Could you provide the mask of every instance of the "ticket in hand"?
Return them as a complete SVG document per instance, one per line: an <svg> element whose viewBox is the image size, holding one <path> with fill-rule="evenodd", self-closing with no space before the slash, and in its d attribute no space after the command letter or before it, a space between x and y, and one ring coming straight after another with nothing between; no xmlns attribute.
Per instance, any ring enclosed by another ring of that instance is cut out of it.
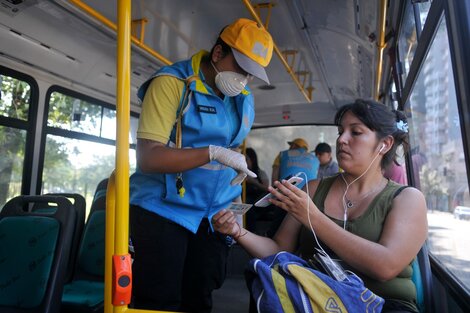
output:
<svg viewBox="0 0 470 313"><path fill-rule="evenodd" d="M242 215L246 213L252 206L252 204L237 203L233 202L232 202L230 207L228 209L237 215Z"/></svg>

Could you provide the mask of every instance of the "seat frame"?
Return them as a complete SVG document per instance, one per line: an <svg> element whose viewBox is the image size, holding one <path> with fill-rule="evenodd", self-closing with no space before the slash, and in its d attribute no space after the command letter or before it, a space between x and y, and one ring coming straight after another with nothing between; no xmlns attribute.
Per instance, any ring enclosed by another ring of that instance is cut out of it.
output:
<svg viewBox="0 0 470 313"><path fill-rule="evenodd" d="M25 308L5 307L0 307L1 313L56 313L60 312L61 300L62 293L70 251L75 221L75 214L71 207L72 203L67 199L63 197L51 196L46 196L18 196L8 201L5 205L0 213L0 220L6 217L25 216L23 217L38 216L54 218L59 222L60 228L48 281L46 287L46 291L40 304L36 307L29 309ZM54 212L35 212L30 209L33 205L39 203L57 203L57 210Z"/></svg>

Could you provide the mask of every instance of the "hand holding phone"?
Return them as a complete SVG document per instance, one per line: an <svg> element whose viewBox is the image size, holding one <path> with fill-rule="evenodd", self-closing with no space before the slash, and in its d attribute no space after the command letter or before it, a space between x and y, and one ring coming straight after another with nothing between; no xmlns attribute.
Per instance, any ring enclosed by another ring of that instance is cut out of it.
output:
<svg viewBox="0 0 470 313"><path fill-rule="evenodd" d="M270 193L269 193L255 203L255 206L260 207L266 207L271 204L268 199L272 199L276 197ZM301 173L299 173L294 176L290 177L287 181L293 185L295 186L300 184L304 179L298 176Z"/></svg>

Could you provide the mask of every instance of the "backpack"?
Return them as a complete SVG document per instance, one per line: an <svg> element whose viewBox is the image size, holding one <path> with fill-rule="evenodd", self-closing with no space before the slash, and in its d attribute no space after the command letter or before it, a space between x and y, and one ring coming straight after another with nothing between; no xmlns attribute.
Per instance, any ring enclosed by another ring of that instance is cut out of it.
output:
<svg viewBox="0 0 470 313"><path fill-rule="evenodd" d="M310 267L306 261L288 252L280 252L274 255L261 259L251 259L246 275L247 282L256 303L257 311L270 313L279 312L332 312L336 313L357 312L381 312L384 300L365 287L361 279L354 274L348 274L344 281L339 281L321 272Z"/></svg>

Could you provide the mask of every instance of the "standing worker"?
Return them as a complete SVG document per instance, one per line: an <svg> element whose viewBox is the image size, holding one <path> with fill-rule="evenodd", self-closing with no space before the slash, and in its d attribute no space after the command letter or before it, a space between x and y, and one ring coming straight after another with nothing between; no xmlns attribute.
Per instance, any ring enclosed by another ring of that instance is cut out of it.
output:
<svg viewBox="0 0 470 313"><path fill-rule="evenodd" d="M288 150L281 151L273 163L272 170L272 184L274 182L296 174L300 172L305 172L308 181L316 179L319 166L319 161L313 154L308 152L308 143L302 138L297 138L288 142L289 146ZM305 180L305 176L300 176Z"/></svg>
<svg viewBox="0 0 470 313"><path fill-rule="evenodd" d="M254 119L254 98L247 84L253 76L269 83L264 67L268 65L272 56L273 42L269 33L255 22L242 18L225 27L221 32L211 52L201 51L189 59L162 68L140 87L138 94L143 101L137 136L137 170L130 178L130 211L131 237L135 252L133 267L133 285L134 307L140 309L194 312L210 312L212 307L212 291L220 287L224 281L229 242L225 236L213 231L209 222L214 214L230 206L241 194L240 184L247 175L257 176L247 168L245 156L233 150L242 143L250 130Z"/></svg>
<svg viewBox="0 0 470 313"><path fill-rule="evenodd" d="M307 151L309 150L308 143L302 138L297 138L288 142L289 146L288 150L281 151L273 163L272 172L272 185L276 181L280 181L301 172L306 173L299 176L304 179L304 182L296 186L300 188L307 182L316 179L320 163L316 156ZM276 233L286 214L286 212L280 208L273 206L273 220L267 232L267 237L272 237Z"/></svg>

